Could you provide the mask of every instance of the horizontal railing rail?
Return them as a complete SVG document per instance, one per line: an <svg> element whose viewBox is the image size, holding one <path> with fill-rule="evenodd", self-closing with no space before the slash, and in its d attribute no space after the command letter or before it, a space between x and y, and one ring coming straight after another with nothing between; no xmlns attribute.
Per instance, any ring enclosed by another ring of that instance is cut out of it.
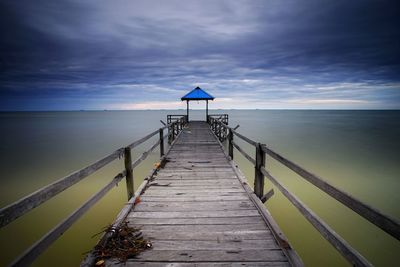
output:
<svg viewBox="0 0 400 267"><path fill-rule="evenodd" d="M128 201L134 196L133 169L146 159L157 147L160 147L160 158L164 158L164 139L167 138L172 141L176 138L187 122L186 116L181 116L167 125L122 148L115 151L101 159L93 163L30 194L1 209L0 210L0 228L3 227L62 192L115 160L123 157L125 162L125 169L119 173L106 185L60 223L48 232L39 240L31 246L16 259L10 266L28 266L83 215L107 193L125 177L126 178ZM150 148L143 153L133 162L131 158L131 150L158 134L159 138ZM164 129L168 129L168 133L164 135Z"/></svg>
<svg viewBox="0 0 400 267"><path fill-rule="evenodd" d="M265 164L265 157L268 155L299 175L301 177L353 211L398 240L400 240L400 222L397 220L366 204L347 193L335 187L316 175L308 171L299 165L287 159L269 148L265 145L257 142L237 132L219 119L209 117L208 121L213 132L219 138L221 130L228 131L227 137L228 143L228 155L233 160L235 147L255 168L254 193L261 199L267 200L269 196L264 195L264 181L266 176L282 193L319 232L326 239L351 263L356 266L371 266L371 264L358 252L352 247L309 208L267 171ZM234 135L256 148L255 159L243 150L234 140Z"/></svg>
<svg viewBox="0 0 400 267"><path fill-rule="evenodd" d="M177 114L173 114L171 115L167 115L167 124L169 124L175 121L183 118L187 121L187 115Z"/></svg>

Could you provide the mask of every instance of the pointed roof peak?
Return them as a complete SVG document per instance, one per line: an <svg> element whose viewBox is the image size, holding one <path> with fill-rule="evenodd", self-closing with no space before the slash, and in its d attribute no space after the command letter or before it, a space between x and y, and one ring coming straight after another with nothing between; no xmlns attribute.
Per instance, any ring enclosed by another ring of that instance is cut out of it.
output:
<svg viewBox="0 0 400 267"><path fill-rule="evenodd" d="M181 98L182 102L184 100L214 100L214 97L209 94L199 87L197 85L197 87L185 95Z"/></svg>

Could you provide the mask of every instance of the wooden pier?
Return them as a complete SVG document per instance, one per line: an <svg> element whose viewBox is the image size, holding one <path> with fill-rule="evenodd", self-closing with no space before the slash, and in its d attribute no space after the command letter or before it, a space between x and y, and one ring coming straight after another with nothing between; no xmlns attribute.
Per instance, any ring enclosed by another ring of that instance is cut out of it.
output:
<svg viewBox="0 0 400 267"><path fill-rule="evenodd" d="M266 159L267 155L297 174L311 184L396 239L400 241L400 225L399 221L360 201L314 174L267 147L237 132L237 127L228 127L228 115L222 114L208 115L204 122L188 121L188 115L169 115L165 126L156 130L126 146L122 147L89 165L62 178L0 209L0 228L12 222L115 160L124 158L125 168L118 173L101 189L14 260L9 266L28 266L109 191L125 178L128 198L128 202L122 208L113 224L107 230L99 241L97 247L103 247L125 223L134 228L139 228L145 238L151 242L152 248L123 263L113 258L104 257L92 250L81 263L81 267L98 266L148 266L152 267L167 266L191 267L196 266L219 266L303 266L302 262L263 204L274 194L273 189L278 189L339 253L353 266L372 266L369 262L283 184L267 170ZM141 185L134 190L134 169L150 155L159 147L160 159ZM241 153L254 167L254 184L252 189L234 162L234 151ZM157 141L136 159L132 160L131 151L157 135ZM238 138L254 147L256 152L254 157L241 148L235 138ZM264 181L266 177L274 187L264 194ZM226 152L222 141L227 147Z"/></svg>
<svg viewBox="0 0 400 267"><path fill-rule="evenodd" d="M278 243L275 239L266 217L261 214L267 212L263 205L260 213L260 205L255 204L255 195L244 188L243 181L224 152L218 140L206 122L190 122L182 132L172 146L166 158L167 163L153 178L144 192L140 197L140 201L126 218L130 226L141 229L146 239L151 241L153 246L151 250L144 251L136 259L129 259L127 263L120 266L289 266L300 261L293 252L289 252ZM119 266L118 262L114 262L113 266Z"/></svg>

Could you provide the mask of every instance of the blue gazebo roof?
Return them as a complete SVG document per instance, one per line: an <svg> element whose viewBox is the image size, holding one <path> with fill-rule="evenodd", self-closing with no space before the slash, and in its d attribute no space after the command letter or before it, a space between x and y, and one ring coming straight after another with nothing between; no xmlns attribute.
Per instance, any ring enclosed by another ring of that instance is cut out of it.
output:
<svg viewBox="0 0 400 267"><path fill-rule="evenodd" d="M214 97L209 94L203 90L199 87L197 87L185 95L181 98L182 101L187 100L214 100Z"/></svg>

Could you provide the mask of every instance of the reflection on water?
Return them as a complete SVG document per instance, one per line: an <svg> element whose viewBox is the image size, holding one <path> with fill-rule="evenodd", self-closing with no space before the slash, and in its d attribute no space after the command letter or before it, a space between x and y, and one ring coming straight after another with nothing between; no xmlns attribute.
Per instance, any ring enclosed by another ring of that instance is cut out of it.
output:
<svg viewBox="0 0 400 267"><path fill-rule="evenodd" d="M400 157L400 111L252 111L218 110L213 113L228 113L231 125L240 124L239 132L267 145L354 196L396 218L400 218L400 193L399 167ZM159 119L165 120L167 114L180 114L184 111L107 111L101 112L42 112L0 113L0 133L2 141L0 145L0 206L6 205L22 196L35 190L141 137L160 126ZM266 167L352 245L377 266L395 265L400 246L398 242L347 209L268 157ZM6 264L86 200L123 168L123 161L117 159L115 162L59 195L52 200L0 230L0 265ZM126 200L125 182L122 181L37 260L35 266L77 266L83 253L91 248L97 241L91 237L112 221ZM300 255L308 266L345 266L346 262L313 228L275 188L275 194L266 205ZM159 156L156 150L149 160L135 170L135 183L137 187ZM235 159L251 183L254 170L239 153L235 153ZM133 159L150 145L151 141L134 151ZM202 112L192 111L194 117L202 118ZM254 153L250 147L240 143L250 153ZM272 185L267 181L266 190Z"/></svg>

